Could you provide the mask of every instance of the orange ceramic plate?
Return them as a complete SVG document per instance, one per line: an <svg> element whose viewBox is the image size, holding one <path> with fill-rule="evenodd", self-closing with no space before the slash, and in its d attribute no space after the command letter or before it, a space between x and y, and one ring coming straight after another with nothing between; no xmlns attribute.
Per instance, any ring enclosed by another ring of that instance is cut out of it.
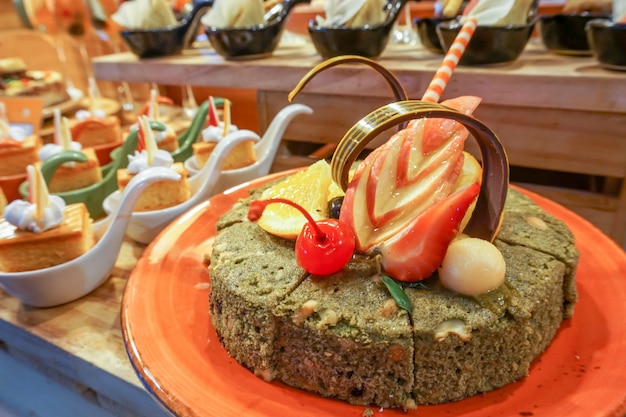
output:
<svg viewBox="0 0 626 417"><path fill-rule="evenodd" d="M125 344L132 363L144 384L157 400L178 416L237 417L310 417L361 416L366 408L324 398L277 383L265 383L231 359L220 345L210 320L208 303L209 276L202 257L210 251L216 219L247 193L246 186L218 195L188 212L168 227L146 250L130 277L122 302L122 324ZM547 351L536 360L528 377L495 391L448 404L421 407L407 413L397 410L372 408L374 416L481 417L495 416L576 417L622 416L626 410L626 259L625 252L592 225L556 203L528 193L544 208L566 222L575 234L581 254L577 277L580 299L573 318L565 322ZM257 185L265 179L254 181L251 186Z"/></svg>

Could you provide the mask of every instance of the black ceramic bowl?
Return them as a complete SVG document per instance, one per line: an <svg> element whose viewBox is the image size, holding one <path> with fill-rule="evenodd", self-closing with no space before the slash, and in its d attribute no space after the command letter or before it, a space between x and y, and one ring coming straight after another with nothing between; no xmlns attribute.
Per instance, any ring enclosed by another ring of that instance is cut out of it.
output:
<svg viewBox="0 0 626 417"><path fill-rule="evenodd" d="M591 20L598 18L608 18L610 16L587 13L579 14L566 14L544 15L539 17L539 26L540 32L543 42L547 49L555 53L563 55L575 55L584 56L592 54L585 30L585 25Z"/></svg>
<svg viewBox="0 0 626 417"><path fill-rule="evenodd" d="M602 67L613 70L626 71L626 24L620 24L614 23L609 19L596 19L587 23L586 30L591 48L595 56Z"/></svg>
<svg viewBox="0 0 626 417"><path fill-rule="evenodd" d="M449 17L431 17L427 18L415 18L413 22L418 34L418 36L423 46L430 51L436 53L444 53L443 48L437 35L436 27L439 23L453 20L455 18Z"/></svg>
<svg viewBox="0 0 626 417"><path fill-rule="evenodd" d="M163 28L140 30L126 30L120 31L120 34L131 51L141 58L148 58L175 55L179 54L183 49L189 47L193 42L200 26L199 21L203 11L210 7L210 3L206 2L199 2L193 9L189 16L180 21L178 25Z"/></svg>
<svg viewBox="0 0 626 417"><path fill-rule="evenodd" d="M522 53L531 35L535 25L535 19L524 25L490 26L478 25L458 65L485 65L507 63L515 61ZM458 20L439 23L436 29L440 41L445 51L449 49L462 26Z"/></svg>
<svg viewBox="0 0 626 417"><path fill-rule="evenodd" d="M315 48L319 54L325 59L343 55L356 55L371 58L378 57L383 51L388 43L393 26L399 15L399 12L408 0L390 0L387 6L388 14L384 22L378 25L371 25L360 27L355 27L337 26L327 27L318 25L315 20L311 20L308 27L309 34Z"/></svg>
<svg viewBox="0 0 626 417"><path fill-rule="evenodd" d="M312 22L309 27L309 33L314 46L317 51L322 58L327 59L342 55L357 55L370 58L378 57L383 51L387 45L392 27L388 27L384 25L380 25L369 27L361 27L357 28L343 27L330 28L326 27L321 27Z"/></svg>
<svg viewBox="0 0 626 417"><path fill-rule="evenodd" d="M272 55L279 43L288 17L294 6L300 3L310 3L311 0L285 0L282 9L270 18L266 16L267 24L250 27L226 28L221 28L210 26L204 26L205 32L210 43L218 54L227 59L234 60L263 58ZM212 5L213 0L209 1Z"/></svg>

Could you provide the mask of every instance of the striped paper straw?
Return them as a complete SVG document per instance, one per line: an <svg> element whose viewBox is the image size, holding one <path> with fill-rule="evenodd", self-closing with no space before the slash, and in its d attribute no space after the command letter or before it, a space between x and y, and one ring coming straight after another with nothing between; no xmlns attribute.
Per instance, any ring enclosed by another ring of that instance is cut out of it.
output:
<svg viewBox="0 0 626 417"><path fill-rule="evenodd" d="M458 64L470 40L474 33L478 23L475 18L471 17L466 20L451 46L448 50L440 66L435 74L422 98L423 101L434 102L438 102L454 70Z"/></svg>

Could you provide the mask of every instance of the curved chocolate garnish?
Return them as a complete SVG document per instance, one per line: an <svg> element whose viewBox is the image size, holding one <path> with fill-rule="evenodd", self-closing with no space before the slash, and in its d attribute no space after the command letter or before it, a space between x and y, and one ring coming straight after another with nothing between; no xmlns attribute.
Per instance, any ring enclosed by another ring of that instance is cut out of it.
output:
<svg viewBox="0 0 626 417"><path fill-rule="evenodd" d="M396 101L408 100L409 98L406 92L398 79L387 69L376 61L361 56L353 55L344 55L328 59L317 65L304 75L297 85L291 91L288 96L288 101L292 102L295 97L313 78L316 74L326 69L345 63L362 63L371 67L384 77L392 89L395 97Z"/></svg>
<svg viewBox="0 0 626 417"><path fill-rule="evenodd" d="M340 141L331 161L331 170L333 178L345 191L347 187L350 168L358 156L368 143L386 130L400 123L421 117L428 118L445 118L454 120L464 125L476 140L480 148L483 169L480 193L471 219L463 232L471 236L492 241L498 232L508 189L509 175L509 167L507 155L497 135L483 123L475 118L440 104L416 100L407 100L388 104L373 111L352 126Z"/></svg>

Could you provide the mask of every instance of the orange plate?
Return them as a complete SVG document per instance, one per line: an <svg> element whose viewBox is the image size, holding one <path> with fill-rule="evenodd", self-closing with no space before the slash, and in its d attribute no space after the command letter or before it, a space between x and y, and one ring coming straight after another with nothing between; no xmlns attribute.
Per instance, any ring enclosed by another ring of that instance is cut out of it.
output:
<svg viewBox="0 0 626 417"><path fill-rule="evenodd" d="M366 408L324 398L277 383L265 383L231 359L220 345L208 314L209 276L202 257L211 249L216 219L240 198L248 195L246 190L280 174L274 174L213 198L189 211L163 231L146 250L129 279L122 302L122 326L127 352L135 369L151 394L177 416L313 417L360 416ZM546 210L565 221L575 234L581 254L577 275L580 298L573 318L565 322L546 352L535 361L528 377L497 390L453 403L420 407L407 413L397 410L372 408L375 416L477 417L500 416L557 416L577 417L622 416L626 410L626 278L626 253L591 224L556 203L531 193L527 193Z"/></svg>

